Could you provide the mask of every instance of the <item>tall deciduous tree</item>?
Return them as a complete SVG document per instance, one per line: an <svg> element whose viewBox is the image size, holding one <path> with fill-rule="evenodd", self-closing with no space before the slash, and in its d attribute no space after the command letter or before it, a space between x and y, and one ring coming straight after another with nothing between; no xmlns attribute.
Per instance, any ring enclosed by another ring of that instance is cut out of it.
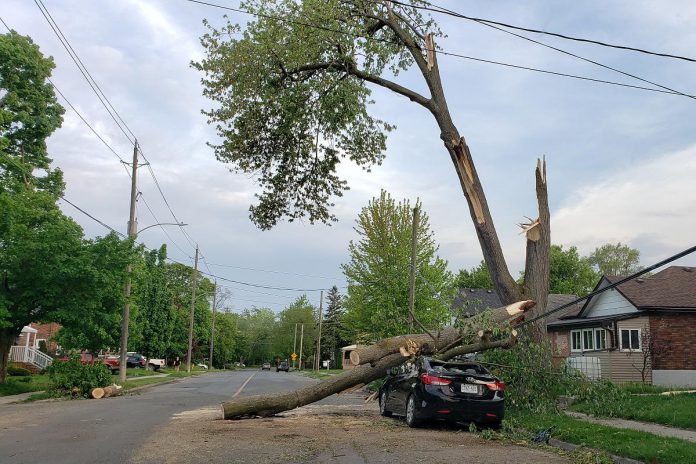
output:
<svg viewBox="0 0 696 464"><path fill-rule="evenodd" d="M295 328L297 323L297 333L296 346L298 357L299 355L300 337L302 332L300 324L304 324L304 328L303 351L302 355L304 359L312 358L312 354L316 352L316 343L318 332L318 308L310 303L306 295L302 295L282 311L279 314L274 336L273 349L273 356L282 359L288 359L292 353L295 343Z"/></svg>
<svg viewBox="0 0 696 464"><path fill-rule="evenodd" d="M488 267L483 260L479 265L469 270L461 269L457 275L455 280L455 284L458 289L464 288L493 289L493 284Z"/></svg>
<svg viewBox="0 0 696 464"><path fill-rule="evenodd" d="M193 66L204 72L204 94L219 105L206 113L222 141L214 147L217 159L232 165L234 170L255 174L263 190L251 211L251 218L263 229L269 228L285 217L292 219L308 215L311 222L334 220L330 210L333 199L348 188L347 182L337 176L337 167L341 161L351 161L367 170L382 161L386 134L392 127L368 113L372 86L382 87L419 105L433 117L439 129L440 137L457 173L494 287L503 302L510 303L531 298L537 302L534 313L545 311L548 283L550 227L545 163L538 162L536 172L536 189L538 217L523 226L527 236L524 280L518 284L509 272L487 202L468 144L459 132L450 113L441 77L435 38L442 35L433 19L423 15L418 7L426 4L420 0L407 0L397 3L368 0L250 0L242 3L243 8L258 16L248 24L241 38L235 37L241 28L232 22L219 29L213 28L201 39L208 56ZM399 73L416 66L427 92L422 93L399 82ZM540 322L537 334L545 329Z"/></svg>
<svg viewBox="0 0 696 464"><path fill-rule="evenodd" d="M631 247L620 243L614 244L606 244L597 248L589 255L588 259L589 263L597 269L600 274L616 276L621 275L629 275L641 269L640 260L640 251Z"/></svg>
<svg viewBox="0 0 696 464"><path fill-rule="evenodd" d="M409 290L409 272L411 265L412 221L412 208L407 199L398 203L387 193L382 191L380 197L372 199L358 216L356 230L359 238L349 244L350 261L342 266L345 275L348 281L348 294L345 301L346 313L342 320L356 338L378 339L404 333L409 330L408 316ZM430 228L428 216L417 201L416 206L421 212L417 230L415 306L414 311L417 319L427 326L438 325L449 320L449 305L444 298L440 298L433 292L446 293L451 290L453 282L452 276L446 269L448 263L437 256L438 247Z"/></svg>
<svg viewBox="0 0 696 464"><path fill-rule="evenodd" d="M551 245L550 268L550 287L552 293L571 294L583 296L592 291L599 278L587 259L580 256L576 247L572 246L565 250L559 245Z"/></svg>

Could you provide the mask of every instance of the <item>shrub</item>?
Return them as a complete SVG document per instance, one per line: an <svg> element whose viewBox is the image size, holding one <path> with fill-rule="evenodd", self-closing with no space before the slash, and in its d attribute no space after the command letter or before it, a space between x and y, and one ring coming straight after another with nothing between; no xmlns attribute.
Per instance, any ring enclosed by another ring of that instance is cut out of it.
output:
<svg viewBox="0 0 696 464"><path fill-rule="evenodd" d="M23 377L30 377L32 373L28 370L24 368L17 366L9 365L7 371L8 375L12 376Z"/></svg>
<svg viewBox="0 0 696 464"><path fill-rule="evenodd" d="M57 362L48 367L47 370L51 383L51 389L64 393L68 393L76 391L80 394L85 395L92 388L109 386L112 379L109 367L102 363L86 364L82 364L77 360L72 360L65 362Z"/></svg>

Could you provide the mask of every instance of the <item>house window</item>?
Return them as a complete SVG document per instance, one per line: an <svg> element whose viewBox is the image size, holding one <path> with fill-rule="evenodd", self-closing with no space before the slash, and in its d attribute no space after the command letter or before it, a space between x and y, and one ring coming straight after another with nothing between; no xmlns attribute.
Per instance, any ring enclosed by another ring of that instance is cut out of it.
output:
<svg viewBox="0 0 696 464"><path fill-rule="evenodd" d="M577 352L603 350L607 348L606 330L601 328L589 329L571 330L571 352Z"/></svg>
<svg viewBox="0 0 696 464"><path fill-rule="evenodd" d="M641 351L640 329L620 329L621 341L621 351Z"/></svg>
<svg viewBox="0 0 696 464"><path fill-rule="evenodd" d="M597 350L604 350L607 348L606 337L606 330L604 329L598 328L594 330L595 338L595 346Z"/></svg>
<svg viewBox="0 0 696 464"><path fill-rule="evenodd" d="M596 349L594 348L594 344L593 333L594 333L593 329L584 329L582 330L583 340L583 351L590 351Z"/></svg>
<svg viewBox="0 0 696 464"><path fill-rule="evenodd" d="M571 330L571 351L575 352L579 352L582 351L581 336L581 331L577 330L573 330L572 332Z"/></svg>

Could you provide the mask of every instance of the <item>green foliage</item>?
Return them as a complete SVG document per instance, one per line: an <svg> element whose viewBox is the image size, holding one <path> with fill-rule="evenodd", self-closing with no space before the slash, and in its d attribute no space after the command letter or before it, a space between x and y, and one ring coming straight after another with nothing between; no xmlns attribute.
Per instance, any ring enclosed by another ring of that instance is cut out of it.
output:
<svg viewBox="0 0 696 464"><path fill-rule="evenodd" d="M380 197L372 199L359 215L355 229L359 237L358 241L351 241L349 245L350 261L342 266L349 285L345 303L346 311L343 321L348 331L348 338L354 339L375 340L408 332L409 271L411 264L412 208L407 199L398 203L387 193L382 190ZM433 327L448 322L450 317L447 295L453 289L453 277L446 268L448 263L436 255L438 248L429 224L428 216L417 201L416 206L420 211L420 219L417 234L417 255L416 264L417 272L415 292L415 316L426 326ZM440 299L432 291L439 292Z"/></svg>
<svg viewBox="0 0 696 464"><path fill-rule="evenodd" d="M552 245L550 251L550 292L560 294L571 294L583 296L592 291L600 277L593 269L588 259L580 257L576 247L572 246L565 250L559 245Z"/></svg>
<svg viewBox="0 0 696 464"><path fill-rule="evenodd" d="M241 7L253 14L263 13L247 23L242 38L235 37L241 30L240 25L229 23L218 30L208 25L210 31L200 39L206 51L206 58L192 65L203 73L204 94L218 105L206 113L222 142L213 146L217 159L232 164L234 170L252 174L263 189L258 204L251 207L251 219L262 229L272 228L283 216L292 220L308 215L310 222L336 220L329 211L333 197L339 196L349 187L336 173L339 163L346 160L361 166L366 170L382 161L390 125L371 116L366 109L372 102L368 83L384 72L395 74L410 67L414 61L408 49L400 44L392 29L377 26L374 17L384 14L380 2L361 1L356 3L339 0L250 0L242 2ZM394 9L408 16L424 30L437 31L432 21L412 7L393 5ZM325 29L310 28L304 24L319 24ZM369 35L375 40L355 39Z"/></svg>
<svg viewBox="0 0 696 464"><path fill-rule="evenodd" d="M215 335L213 359L214 367L223 368L227 365L232 364L237 360L237 356L238 340L240 336L238 325L239 315L225 312L217 312L215 318Z"/></svg>
<svg viewBox="0 0 696 464"><path fill-rule="evenodd" d="M588 383L583 376L574 372L554 368L550 363L551 356L550 347L545 344L537 344L524 337L512 349L497 349L483 352L483 359L486 366L506 383L506 405L512 409L517 409L539 413L555 412L556 408L556 399L560 395L576 391L579 385L584 385Z"/></svg>
<svg viewBox="0 0 696 464"><path fill-rule="evenodd" d="M288 320L288 324L284 324L286 330L281 340L274 338L280 334L276 327L276 315L272 310L265 308L251 308L243 311L239 323L239 328L243 335L240 346L239 355L239 362L249 365L255 365L265 362L269 362L276 356L275 349L283 344L285 353L292 348L292 340L287 344L288 336L292 336L294 329L294 322L306 320L301 318ZM296 310L290 312L303 312L303 307L308 304L305 297L300 297L296 303ZM299 348L300 330L298 326L298 346ZM288 325L292 320L292 328ZM310 326L314 327L313 319ZM310 327L306 326L306 331Z"/></svg>
<svg viewBox="0 0 696 464"><path fill-rule="evenodd" d="M24 368L17 366L10 365L7 371L8 375L18 377L26 377L31 376L31 372L28 370Z"/></svg>
<svg viewBox="0 0 696 464"><path fill-rule="evenodd" d="M86 395L91 388L104 387L112 383L112 377L109 367L102 363L86 364L81 364L79 360L73 360L65 362L56 362L47 368L47 372L51 381L51 388L59 392L66 393L72 393L74 388L78 388L79 394Z"/></svg>
<svg viewBox="0 0 696 464"><path fill-rule="evenodd" d="M127 276L127 266L133 256L132 241L119 238L114 232L107 236L85 241L78 251L79 267L75 272L79 276L81 292L75 295L76 299L71 306L80 308L75 311L64 311L55 316L55 320L63 325L56 337L57 342L65 349L85 349L95 353L108 348L117 349L120 333L121 312L125 301L123 293L123 289Z"/></svg>
<svg viewBox="0 0 696 464"><path fill-rule="evenodd" d="M623 245L620 243L615 244L606 244L595 249L588 257L588 262L598 270L599 274L613 276L623 276L631 274L641 269L640 260L640 254L639 250L632 248L627 245Z"/></svg>
<svg viewBox="0 0 696 464"><path fill-rule="evenodd" d="M45 354L49 354L46 340L40 340L39 343L39 351Z"/></svg>
<svg viewBox="0 0 696 464"><path fill-rule="evenodd" d="M130 340L136 351L148 358L158 358L164 355L166 351L170 346L174 331L176 318L173 302L173 294L167 277L166 250L165 244L159 250L143 251L143 258L134 269L134 299L133 336ZM188 325L179 327L179 330L187 330Z"/></svg>
<svg viewBox="0 0 696 464"><path fill-rule="evenodd" d="M333 286L329 291L326 298L326 310L322 327L322 338L321 342L322 356L322 360L331 360L331 367L337 368L340 357L340 348L349 344L349 341L343 337L342 320L345 311L343 307L343 299L339 292L337 287Z"/></svg>
<svg viewBox="0 0 696 464"><path fill-rule="evenodd" d="M304 324L304 331L302 355L306 363L308 358L311 359L316 350L316 344L318 333L318 308L310 303L305 294L298 298L278 315L278 321L275 328L271 327L272 341L269 345L271 358L265 360L269 360L277 358L282 360L290 358L292 352L295 339L295 328L297 323L297 336L296 349L299 357L300 341L302 330L300 324Z"/></svg>
<svg viewBox="0 0 696 464"><path fill-rule="evenodd" d="M0 34L0 114L0 191L14 191L31 186L59 195L63 190L62 174L59 170L51 171L50 166L51 160L47 155L46 140L62 123L63 108L58 104L53 88L48 81L54 66L53 59L43 57L37 45L28 37L22 36L13 31L6 34ZM38 172L44 172L44 177L36 177Z"/></svg>
<svg viewBox="0 0 696 464"><path fill-rule="evenodd" d="M493 289L493 283L486 263L482 260L478 266L468 270L464 269L460 270L455 279L455 285L457 289L467 288L486 289Z"/></svg>

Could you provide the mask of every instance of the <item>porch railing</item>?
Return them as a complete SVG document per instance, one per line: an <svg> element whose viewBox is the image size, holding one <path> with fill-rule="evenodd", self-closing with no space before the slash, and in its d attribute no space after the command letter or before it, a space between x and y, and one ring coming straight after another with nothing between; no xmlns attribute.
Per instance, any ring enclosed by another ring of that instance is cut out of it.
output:
<svg viewBox="0 0 696 464"><path fill-rule="evenodd" d="M12 346L10 350L10 361L30 363L42 370L52 364L53 359L36 348L23 346Z"/></svg>

